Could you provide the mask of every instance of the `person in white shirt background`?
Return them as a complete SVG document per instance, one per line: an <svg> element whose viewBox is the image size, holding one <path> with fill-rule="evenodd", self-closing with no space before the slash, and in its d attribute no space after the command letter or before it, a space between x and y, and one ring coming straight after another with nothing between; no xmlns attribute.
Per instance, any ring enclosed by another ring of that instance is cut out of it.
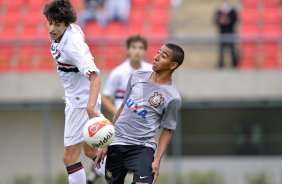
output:
<svg viewBox="0 0 282 184"><path fill-rule="evenodd" d="M128 57L123 63L118 66L111 72L102 92L102 104L105 108L107 110L113 115L117 112L117 110L120 106L123 100L128 80L132 73L137 70L152 71L152 65L145 61L144 60L146 53L147 47L147 43L146 39L139 35L135 35L130 37L126 40L127 53Z"/></svg>

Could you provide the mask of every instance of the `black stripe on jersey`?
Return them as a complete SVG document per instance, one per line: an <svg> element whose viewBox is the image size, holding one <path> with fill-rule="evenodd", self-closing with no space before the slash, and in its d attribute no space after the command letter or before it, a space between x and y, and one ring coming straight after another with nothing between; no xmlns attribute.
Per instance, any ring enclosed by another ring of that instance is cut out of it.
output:
<svg viewBox="0 0 282 184"><path fill-rule="evenodd" d="M115 96L115 99L124 99L124 97L122 96Z"/></svg>
<svg viewBox="0 0 282 184"><path fill-rule="evenodd" d="M79 72L78 68L67 68L59 67L58 70L64 72L73 72L78 73Z"/></svg>
<svg viewBox="0 0 282 184"><path fill-rule="evenodd" d="M58 55L54 58L57 60L61 57L61 55L58 51Z"/></svg>

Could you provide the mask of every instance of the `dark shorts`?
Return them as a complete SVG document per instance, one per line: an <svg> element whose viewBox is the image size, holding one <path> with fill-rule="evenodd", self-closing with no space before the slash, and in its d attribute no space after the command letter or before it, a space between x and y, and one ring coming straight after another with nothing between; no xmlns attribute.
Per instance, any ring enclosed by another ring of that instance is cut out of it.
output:
<svg viewBox="0 0 282 184"><path fill-rule="evenodd" d="M105 172L105 176L108 184L123 184L126 175L128 171L133 173L133 183L139 182L152 184L153 177L151 165L154 159L154 149L145 146L139 145L114 145L109 147L106 161Z"/></svg>

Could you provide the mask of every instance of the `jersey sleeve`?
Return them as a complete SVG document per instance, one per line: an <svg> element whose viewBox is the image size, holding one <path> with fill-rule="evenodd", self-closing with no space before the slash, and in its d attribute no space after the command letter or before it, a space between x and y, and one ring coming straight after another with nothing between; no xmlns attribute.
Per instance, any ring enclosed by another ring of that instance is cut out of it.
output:
<svg viewBox="0 0 282 184"><path fill-rule="evenodd" d="M116 90L117 91L119 84L119 78L116 72L114 71L110 73L108 80L107 80L102 92L103 95L107 96L111 96L115 95Z"/></svg>
<svg viewBox="0 0 282 184"><path fill-rule="evenodd" d="M90 52L90 51L87 45L84 41L83 39L78 37L79 38L73 38L69 40L68 41L68 45L67 56L71 63L73 63L84 76L88 78L90 73L95 72L98 74L100 73L99 69L96 66L94 62L94 59Z"/></svg>
<svg viewBox="0 0 282 184"><path fill-rule="evenodd" d="M123 101L123 104L127 104L126 103L131 93L132 89L132 79L134 72L130 77L128 81L126 89L125 94Z"/></svg>
<svg viewBox="0 0 282 184"><path fill-rule="evenodd" d="M181 100L179 99L173 99L168 105L162 118L160 126L161 126L161 128L171 129L172 130L176 129L177 121L177 115L180 109L181 104Z"/></svg>

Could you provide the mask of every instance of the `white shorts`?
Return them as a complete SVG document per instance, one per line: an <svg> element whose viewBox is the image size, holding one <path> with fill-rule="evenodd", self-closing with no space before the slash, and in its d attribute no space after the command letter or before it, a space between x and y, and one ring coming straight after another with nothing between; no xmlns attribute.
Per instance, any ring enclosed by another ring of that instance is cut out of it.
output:
<svg viewBox="0 0 282 184"><path fill-rule="evenodd" d="M84 142L83 133L83 128L86 123L89 119L86 108L75 108L71 107L67 104L66 103L65 110L65 119L64 138L64 147L66 147L78 144ZM96 112L100 113L100 109L97 109Z"/></svg>

